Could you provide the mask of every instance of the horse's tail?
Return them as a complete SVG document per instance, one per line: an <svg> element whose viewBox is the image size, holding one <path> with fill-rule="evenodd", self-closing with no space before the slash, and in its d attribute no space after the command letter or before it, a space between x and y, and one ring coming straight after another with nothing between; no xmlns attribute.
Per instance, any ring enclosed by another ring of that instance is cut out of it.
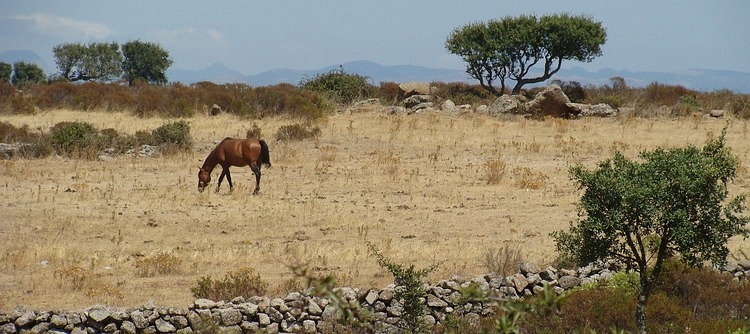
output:
<svg viewBox="0 0 750 334"><path fill-rule="evenodd" d="M267 143L263 140L259 140L259 141L261 148L260 159L260 163L264 164L268 167L271 167L270 157L269 150Z"/></svg>

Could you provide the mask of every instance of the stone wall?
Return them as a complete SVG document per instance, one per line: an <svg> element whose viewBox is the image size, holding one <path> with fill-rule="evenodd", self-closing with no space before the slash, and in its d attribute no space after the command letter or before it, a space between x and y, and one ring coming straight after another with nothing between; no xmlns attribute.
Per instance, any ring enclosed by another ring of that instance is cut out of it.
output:
<svg viewBox="0 0 750 334"><path fill-rule="evenodd" d="M119 308L96 306L80 311L34 311L20 308L9 312L0 310L0 333L216 333L254 333L258 332L277 333L337 333L338 310L328 299L316 297L303 292L292 292L284 298L252 297L247 299L239 297L227 302L198 299L186 309L175 307L158 307L150 303L138 308ZM493 305L467 301L461 295L461 289L474 284L488 294L502 300L522 298L543 291L545 283L559 293L572 288L612 276L616 269L611 265L591 265L574 270L560 270L550 267L539 271L535 265L527 263L521 266L519 273L506 277L490 274L468 280L457 277L441 281L429 287L426 302L430 313L424 317L428 323L437 324L451 314L472 317L488 316L493 314ZM377 332L384 333L395 333L402 309L398 301L394 299L395 287L391 285L383 289L338 288L347 303L358 303L372 312ZM750 274L750 260L730 264L723 269L741 280Z"/></svg>

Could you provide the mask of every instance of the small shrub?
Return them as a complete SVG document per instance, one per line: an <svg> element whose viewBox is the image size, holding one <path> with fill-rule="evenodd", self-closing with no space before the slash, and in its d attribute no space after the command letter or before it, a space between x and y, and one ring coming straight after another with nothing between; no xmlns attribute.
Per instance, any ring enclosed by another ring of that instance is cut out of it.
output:
<svg viewBox="0 0 750 334"><path fill-rule="evenodd" d="M546 181L550 178L542 172L537 172L528 167L514 167L512 171L515 181L517 187L523 189L539 189L543 187L546 183Z"/></svg>
<svg viewBox="0 0 750 334"><path fill-rule="evenodd" d="M564 94L568 97L570 101L574 103L578 103L582 102L586 99L586 95L580 83L576 81L564 81L557 79L551 81L551 84L556 84L561 87Z"/></svg>
<svg viewBox="0 0 750 334"><path fill-rule="evenodd" d="M135 264L136 272L139 277L151 277L159 275L164 275L173 274L179 272L182 261L174 254L164 252L160 252L156 254L135 260Z"/></svg>
<svg viewBox="0 0 750 334"><path fill-rule="evenodd" d="M620 271L615 273L612 277L608 279L606 283L608 287L613 288L620 291L629 296L633 296L637 294L640 289L639 274L634 271Z"/></svg>
<svg viewBox="0 0 750 334"><path fill-rule="evenodd" d="M500 183L504 176L506 172L506 163L503 161L492 159L484 162L485 175L488 185L495 185Z"/></svg>
<svg viewBox="0 0 750 334"><path fill-rule="evenodd" d="M195 298L205 298L217 301L222 300L228 301L239 296L245 297L260 296L265 294L269 284L261 279L260 275L252 268L248 267L243 267L235 271L227 273L222 280L215 281L209 276L198 278L198 286L190 289Z"/></svg>
<svg viewBox="0 0 750 334"><path fill-rule="evenodd" d="M124 295L121 289L114 287L109 284L99 281L91 282L88 286L85 293L86 297L99 303L106 304L111 304L117 301L124 299Z"/></svg>
<svg viewBox="0 0 750 334"><path fill-rule="evenodd" d="M251 127L251 128L247 130L246 134L246 138L262 138L262 132L259 126L254 122L253 123Z"/></svg>
<svg viewBox="0 0 750 334"><path fill-rule="evenodd" d="M190 125L185 121L176 121L178 122L173 122L163 125L152 131L151 137L154 145L165 147L169 149L172 148L179 150L186 150L192 148L192 140L190 134Z"/></svg>
<svg viewBox="0 0 750 334"><path fill-rule="evenodd" d="M424 316L427 311L426 299L427 297L427 292L423 281L426 276L437 268L437 263L427 268L416 270L413 264L407 268L388 259L372 244L368 242L368 246L370 250L376 258L380 266L386 269L393 275L395 285L396 285L394 298L399 301L403 309L398 325L400 327L411 333L426 333L429 329L424 320Z"/></svg>
<svg viewBox="0 0 750 334"><path fill-rule="evenodd" d="M97 142L96 138L98 134L95 128L91 124L84 122L61 122L54 125L50 132L50 141L51 145L60 155L72 157L80 157L91 158L96 157L98 153L102 148L95 146Z"/></svg>
<svg viewBox="0 0 750 334"><path fill-rule="evenodd" d="M86 283L90 275L89 271L81 267L76 265L65 267L54 271L54 277L59 280L59 285L62 287L68 287L73 290L78 291L82 289Z"/></svg>
<svg viewBox="0 0 750 334"><path fill-rule="evenodd" d="M519 266L523 261L520 248L516 247L512 248L508 246L503 246L496 248L490 248L485 250L482 255L483 264L488 271L494 272L502 276L508 276L517 272Z"/></svg>
<svg viewBox="0 0 750 334"><path fill-rule="evenodd" d="M303 124L294 124L284 125L279 128L275 135L276 140L283 141L299 141L312 138L318 138L321 134L321 129L317 126L313 126L308 123Z"/></svg>

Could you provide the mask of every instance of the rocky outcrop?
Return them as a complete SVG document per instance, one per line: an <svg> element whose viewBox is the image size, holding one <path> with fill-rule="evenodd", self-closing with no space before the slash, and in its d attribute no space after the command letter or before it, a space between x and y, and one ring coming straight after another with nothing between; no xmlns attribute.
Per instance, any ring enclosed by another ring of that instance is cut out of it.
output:
<svg viewBox="0 0 750 334"><path fill-rule="evenodd" d="M570 118L576 117L577 115L576 111L572 108L568 106L571 102L558 85L552 84L543 91L538 93L532 101L528 102L525 106L525 112L535 118L541 118L548 116Z"/></svg>
<svg viewBox="0 0 750 334"><path fill-rule="evenodd" d="M596 105L576 103L568 103L567 106L571 108L578 117L594 116L599 117L612 117L617 115L617 110L609 105L604 103L596 104Z"/></svg>
<svg viewBox="0 0 750 334"><path fill-rule="evenodd" d="M432 95L436 92L436 88L431 86L429 83L423 82L407 82L399 84L399 87L403 96L408 97L412 95Z"/></svg>

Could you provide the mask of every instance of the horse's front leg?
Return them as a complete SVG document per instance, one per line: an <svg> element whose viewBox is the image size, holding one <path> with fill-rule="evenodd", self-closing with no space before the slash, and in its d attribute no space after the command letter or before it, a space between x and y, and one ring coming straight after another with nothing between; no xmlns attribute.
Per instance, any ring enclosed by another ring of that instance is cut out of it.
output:
<svg viewBox="0 0 750 334"><path fill-rule="evenodd" d="M254 195L258 194L259 190L259 186L261 175L260 167L257 165L251 165L251 169L253 172L255 176L256 180L256 186L254 190L253 195Z"/></svg>
<svg viewBox="0 0 750 334"><path fill-rule="evenodd" d="M218 180L216 191L218 194L220 186L226 174L228 176L228 180L229 180L229 176L227 173L228 169L222 168L222 171ZM231 180L230 182L230 190L231 188Z"/></svg>

